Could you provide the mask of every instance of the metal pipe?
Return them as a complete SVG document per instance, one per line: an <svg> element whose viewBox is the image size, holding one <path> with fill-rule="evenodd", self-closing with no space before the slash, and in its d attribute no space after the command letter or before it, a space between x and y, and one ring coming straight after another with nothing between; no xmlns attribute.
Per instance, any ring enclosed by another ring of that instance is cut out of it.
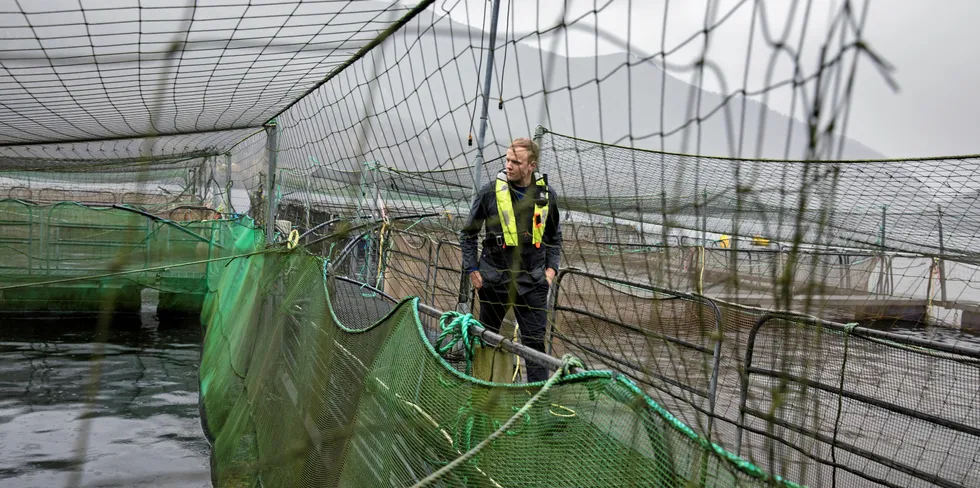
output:
<svg viewBox="0 0 980 488"><path fill-rule="evenodd" d="M433 263L435 258L434 254L435 250L435 246L433 246L431 241L426 236L426 240L429 244L429 256L426 262L426 274L423 285L423 295L426 295L428 293L430 278L432 274L433 270ZM429 300L425 297L423 297L423 302L429 303Z"/></svg>
<svg viewBox="0 0 980 488"><path fill-rule="evenodd" d="M479 337L487 344L494 347L499 347L509 352L517 355L528 361L554 369L561 368L563 364L560 359L511 341L498 334L488 330L481 326L476 324L470 324L470 331L475 335ZM418 304L419 312L439 320L442 314L439 310L420 302ZM580 370L573 368L573 372Z"/></svg>
<svg viewBox="0 0 980 488"><path fill-rule="evenodd" d="M482 168L484 160L483 153L488 122L489 103L493 69L495 47L500 4L500 0L493 0L491 14L489 46L483 84L483 97L481 109L481 121L477 136L477 152L473 164L473 173L474 183L471 200L475 203L479 191L482 186ZM467 273L461 268L458 298L456 309L460 312L465 312L471 291Z"/></svg>
<svg viewBox="0 0 980 488"><path fill-rule="evenodd" d="M118 209L135 213L156 221L172 226L185 233L197 239L223 249L224 247L216 243L212 243L212 241L181 226L172 221L145 211L143 210L122 205L113 204L110 208Z"/></svg>
<svg viewBox="0 0 980 488"><path fill-rule="evenodd" d="M470 324L470 330L488 345L495 347L500 347L505 350L537 364L555 369L562 367L563 363L560 359L511 341L496 333L490 331L478 324ZM399 303L399 301L376 287L347 277L337 276L336 279L358 285L394 303ZM444 313L435 308L418 301L418 312L439 320ZM581 369L573 367L571 372L580 372Z"/></svg>
<svg viewBox="0 0 980 488"><path fill-rule="evenodd" d="M231 152L225 154L225 170L226 176L225 193L227 200L227 209L230 214L234 214L235 212L233 205L232 192L233 185L232 166L232 161Z"/></svg>
<svg viewBox="0 0 980 488"><path fill-rule="evenodd" d="M488 122L488 116L490 93L492 78L495 46L500 5L500 0L493 0L490 27L489 49L487 55L487 61L484 76L483 97L481 111L481 121L479 130L477 136L477 153L473 164L474 170L474 180L473 197L475 198L482 185L482 165L484 161L484 155L483 153Z"/></svg>
<svg viewBox="0 0 980 488"><path fill-rule="evenodd" d="M275 232L275 220L276 200L275 196L277 163L277 125L273 122L266 127L267 137L267 152L268 172L266 180L266 197L268 201L268 207L266 215L266 240L267 244L273 243Z"/></svg>
<svg viewBox="0 0 980 488"><path fill-rule="evenodd" d="M305 237L309 235L315 231L320 229L328 225L338 222L343 219L339 218L334 218L327 221L321 223L311 228L310 228L299 236L299 241L302 241Z"/></svg>
<svg viewBox="0 0 980 488"><path fill-rule="evenodd" d="M938 212L939 252L939 276L941 299L945 307L947 300L946 276L945 261L945 248L943 227L942 220L943 215L941 206L937 206Z"/></svg>

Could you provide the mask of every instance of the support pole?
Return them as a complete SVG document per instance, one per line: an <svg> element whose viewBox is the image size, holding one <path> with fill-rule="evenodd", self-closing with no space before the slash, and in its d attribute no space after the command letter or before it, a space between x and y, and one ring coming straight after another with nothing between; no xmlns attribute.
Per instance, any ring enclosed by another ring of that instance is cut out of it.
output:
<svg viewBox="0 0 980 488"><path fill-rule="evenodd" d="M267 138L267 150L268 172L266 179L266 185L265 194L268 201L268 206L266 216L266 240L267 244L272 244L275 234L276 204L275 192L276 184L277 160L277 127L274 121L273 123L266 126Z"/></svg>
<svg viewBox="0 0 980 488"><path fill-rule="evenodd" d="M218 156L216 155L211 157L211 163L209 169L210 174L207 185L208 190L211 191L212 209L217 209L221 204L224 192L219 182L218 168Z"/></svg>
<svg viewBox="0 0 980 488"><path fill-rule="evenodd" d="M481 112L480 126L477 135L477 152L473 164L473 173L474 183L471 200L475 201L478 193L483 184L482 166L484 161L484 149L485 139L488 123L488 116L490 96L490 90L493 77L494 57L497 29L500 6L500 0L493 0L491 13L489 46L483 84L483 96ZM460 270L461 276L457 310L463 312L467 311L465 304L469 302L470 288L469 280L465 270Z"/></svg>
<svg viewBox="0 0 980 488"><path fill-rule="evenodd" d="M305 198L306 202L305 209L305 228L308 229L311 227L311 223L310 219L312 204L311 184L312 176L312 172L305 175L306 191Z"/></svg>
<svg viewBox="0 0 980 488"><path fill-rule="evenodd" d="M881 218L882 216L880 233L881 237L881 247L883 253L885 251L886 241L886 214L887 206L882 204Z"/></svg>
<svg viewBox="0 0 980 488"><path fill-rule="evenodd" d="M937 206L938 212L939 253L939 277L941 300L946 307L947 299L946 274L944 255L945 255L945 248L943 226L942 222L943 214L941 206Z"/></svg>
<svg viewBox="0 0 980 488"><path fill-rule="evenodd" d="M199 170L199 167L193 167L189 169L189 196L193 197L197 197L197 174Z"/></svg>
<svg viewBox="0 0 980 488"><path fill-rule="evenodd" d="M232 182L232 158L230 153L225 153L225 168L226 184L230 186Z"/></svg>
<svg viewBox="0 0 980 488"><path fill-rule="evenodd" d="M232 158L230 153L225 153L225 174L226 176L225 193L227 201L227 210L231 213L235 213L232 201L232 189L233 185L232 168Z"/></svg>
<svg viewBox="0 0 980 488"><path fill-rule="evenodd" d="M528 361L554 369L562 368L563 363L559 359L546 353L535 350L525 345L514 342L508 338L486 329L480 325L471 323L470 328L472 336L478 337L490 347L498 347L523 358ZM426 304L418 302L418 311L423 314L438 320L442 317L442 313L437 309ZM581 371L580 369L574 368L572 372Z"/></svg>
<svg viewBox="0 0 980 488"><path fill-rule="evenodd" d="M702 194L701 210L702 224L702 246L707 246L707 191L705 187Z"/></svg>
<svg viewBox="0 0 980 488"><path fill-rule="evenodd" d="M880 240L881 258L879 280L877 289L877 293L882 295L891 293L887 286L889 281L887 276L888 268L886 249L886 206L882 204L881 213Z"/></svg>
<svg viewBox="0 0 980 488"><path fill-rule="evenodd" d="M477 153L473 163L474 179L473 196L474 198L482 186L482 165L484 161L484 149L485 139L488 123L488 115L492 77L494 62L494 55L500 4L500 0L493 0L491 18L489 43L483 88L483 97L481 111L480 127L477 136Z"/></svg>

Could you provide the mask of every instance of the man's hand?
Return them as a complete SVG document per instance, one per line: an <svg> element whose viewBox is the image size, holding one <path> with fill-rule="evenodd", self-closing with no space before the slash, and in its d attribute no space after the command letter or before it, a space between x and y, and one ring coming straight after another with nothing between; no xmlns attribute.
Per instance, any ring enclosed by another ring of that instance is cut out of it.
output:
<svg viewBox="0 0 980 488"><path fill-rule="evenodd" d="M470 281L473 288L479 290L482 286L482 277L479 271L472 271L469 275Z"/></svg>
<svg viewBox="0 0 980 488"><path fill-rule="evenodd" d="M556 274L555 270L551 268L547 268L545 271L545 276L549 286L551 286L553 281Z"/></svg>

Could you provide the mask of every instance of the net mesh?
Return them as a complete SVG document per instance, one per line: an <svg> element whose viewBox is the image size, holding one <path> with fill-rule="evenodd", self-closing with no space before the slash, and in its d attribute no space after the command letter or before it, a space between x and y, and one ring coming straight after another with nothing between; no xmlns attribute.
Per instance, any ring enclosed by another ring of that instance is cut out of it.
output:
<svg viewBox="0 0 980 488"><path fill-rule="evenodd" d="M205 307L210 323L202 363L202 396L218 462L213 474L217 486L228 486L249 478L270 486L308 486L413 485L470 449L503 424L532 397L525 386L481 382L456 371L439 356L426 337L414 299L395 304L378 295L365 295L356 284L330 286L322 261L306 254L242 258L231 263ZM641 485L646 486L740 486L782 484L706 441L671 416L629 380L602 372L585 372L564 377L503 436L440 481L455 486L545 486L580 484L595 486Z"/></svg>
<svg viewBox="0 0 980 488"><path fill-rule="evenodd" d="M625 222L653 224L648 232L655 235L659 226L678 227L706 234L717 240L719 234L747 237L759 235L788 245L801 244L895 250L935 255L940 253L939 218L946 219L943 252L957 261L973 262L977 227L973 198L977 157L871 161L775 161L717 158L645 151L599 143L549 132L541 138L543 167L554 168L552 181L561 191L566 209L619 218Z"/></svg>
<svg viewBox="0 0 980 488"><path fill-rule="evenodd" d="M83 205L74 201L40 205L12 199L0 200L0 280L3 284L0 308L5 311L33 311L40 310L73 312L101 310L108 297L112 296L114 311L140 311L142 289L152 289L160 293L164 311L197 311L207 291L207 280L221 269L209 267L209 261L237 254L235 243L239 234L251 232L252 226L248 219L220 220L212 209L191 207L175 207L167 214L175 220L159 217L147 218L144 211L128 206Z"/></svg>
<svg viewBox="0 0 980 488"><path fill-rule="evenodd" d="M739 486L784 479L815 486L977 486L978 339L980 296L976 293L977 156L889 160L849 136L848 125L860 67L877 89L894 85L889 64L873 50L868 2L475 2L215 1L100 4L53 1L0 3L0 100L0 306L16 309L84 308L123 309L138 303L142 288L158 288L175 303L186 295L208 329L201 367L202 424L213 442L212 476L217 485L410 485L471 450L531 399L527 357L506 355L502 375L486 386L460 373L481 362L458 349L433 353L440 321L415 310L424 306L479 314L490 305L467 284L459 239L475 192L501 170L512 139L533 136L560 214L561 257L547 300L521 310L546 322L529 324L513 312L502 318L501 336L530 344L545 324L544 353L577 355L589 372L562 380L503 436L441 480L446 485L502 486L603 484Z"/></svg>
<svg viewBox="0 0 980 488"><path fill-rule="evenodd" d="M7 143L113 139L146 135L179 134L245 128L260 125L309 90L320 78L343 63L409 9L399 4L321 1L295 2L280 5L233 1L142 5L129 2L117 5L85 5L68 2L7 2L2 14L6 33L3 54L5 108L0 121L7 129L0 141Z"/></svg>
<svg viewBox="0 0 980 488"><path fill-rule="evenodd" d="M919 486L970 485L976 480L971 453L979 447L976 427L978 393L960 383L976 375L978 363L975 350L930 344L907 338L898 340L881 331L852 329L811 319L773 315L762 318L752 330L749 342L753 355L745 357L747 372L743 414L746 431L741 448L759 451L758 462L773 472L786 475L812 486L835 484L846 486L871 483L888 486ZM778 357L769 351L779 351Z"/></svg>

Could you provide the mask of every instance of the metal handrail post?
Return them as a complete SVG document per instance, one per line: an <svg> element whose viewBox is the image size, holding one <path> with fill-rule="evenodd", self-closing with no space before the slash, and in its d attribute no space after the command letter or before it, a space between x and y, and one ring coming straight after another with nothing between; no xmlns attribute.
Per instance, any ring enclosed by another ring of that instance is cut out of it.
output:
<svg viewBox="0 0 980 488"><path fill-rule="evenodd" d="M266 181L266 197L268 200L268 207L266 215L266 241L269 245L274 242L275 232L275 223L276 217L275 213L277 205L275 192L276 186L277 161L278 143L278 127L274 121L266 127L267 139L267 155L268 171Z"/></svg>

